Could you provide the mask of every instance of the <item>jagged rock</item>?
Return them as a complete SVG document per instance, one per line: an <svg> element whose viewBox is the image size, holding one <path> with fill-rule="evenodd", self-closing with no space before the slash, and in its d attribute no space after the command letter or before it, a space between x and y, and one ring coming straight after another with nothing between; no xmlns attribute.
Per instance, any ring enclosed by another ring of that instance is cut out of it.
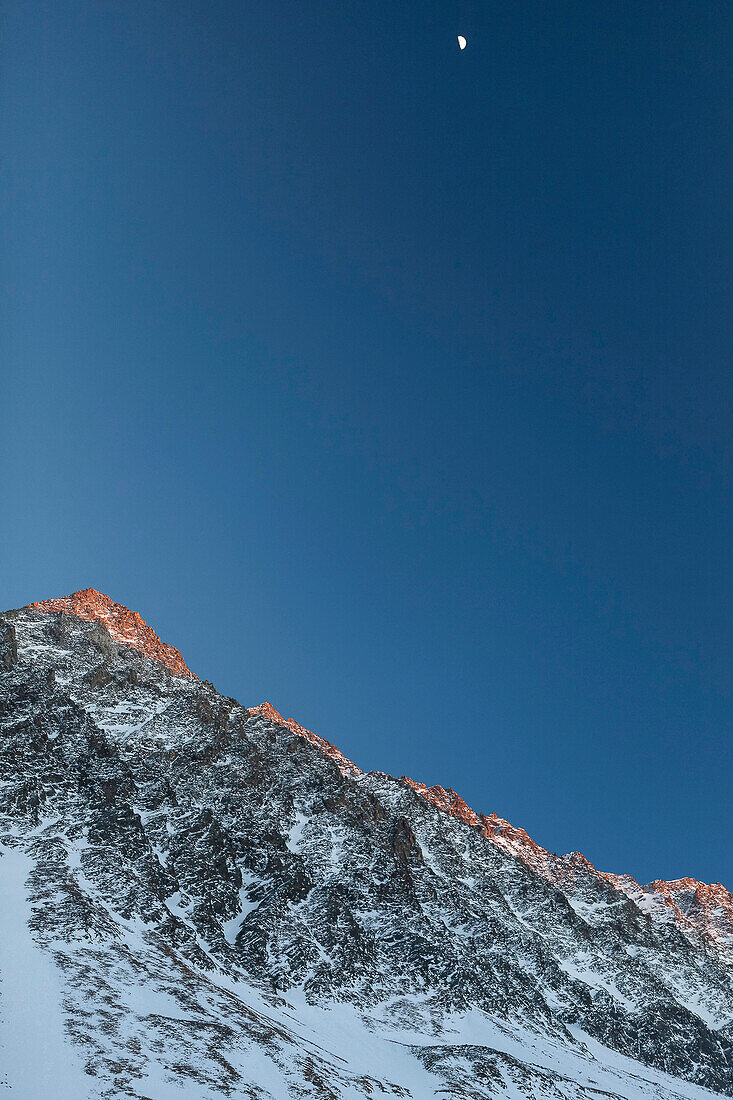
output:
<svg viewBox="0 0 733 1100"><path fill-rule="evenodd" d="M396 860L406 867L412 859L422 862L423 858L422 852L409 823L406 818L399 818L393 830L392 843L392 849Z"/></svg>
<svg viewBox="0 0 733 1100"><path fill-rule="evenodd" d="M62 999L56 1006L39 1003L40 1018L55 1010L82 1077L74 1100L181 1095L191 1100L221 1097L414 1097L551 1097L555 1100L597 1100L598 1095L665 1100L733 1094L733 899L726 889L685 879L641 886L629 877L599 872L578 853L554 856L499 816L476 813L453 791L361 770L331 744L264 704L246 709L191 674L179 652L161 642L140 617L92 590L6 614L0 625L0 1045L15 956L4 950L3 924L17 919L2 901L25 882L22 921L14 930L57 974Z"/></svg>
<svg viewBox="0 0 733 1100"><path fill-rule="evenodd" d="M17 662L17 645L15 631L13 625L6 620L0 620L0 668L6 671L11 671Z"/></svg>

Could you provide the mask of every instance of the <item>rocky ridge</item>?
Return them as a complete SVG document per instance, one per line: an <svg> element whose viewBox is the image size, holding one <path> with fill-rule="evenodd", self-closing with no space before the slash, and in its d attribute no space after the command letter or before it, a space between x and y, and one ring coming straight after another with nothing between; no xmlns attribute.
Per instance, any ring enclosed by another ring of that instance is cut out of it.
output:
<svg viewBox="0 0 733 1100"><path fill-rule="evenodd" d="M559 887L567 880L568 862L572 863L624 893L655 919L663 921L673 919L684 929L694 929L718 944L733 947L733 895L720 883L709 885L688 877L672 881L656 880L642 887L632 876L598 871L581 853L575 852L563 857L558 857L542 848L523 830L514 826L494 813L487 815L473 811L455 791L438 786L429 787L403 776L402 781L408 784L421 796L444 812L481 831L486 837L520 858L536 872Z"/></svg>
<svg viewBox="0 0 733 1100"><path fill-rule="evenodd" d="M555 1100L733 1095L733 955L729 938L731 897L725 888L681 880L642 887L631 878L598 872L578 853L557 857L498 816L475 814L454 792L360 770L325 740L282 717L268 704L245 708L195 677L134 613L90 590L0 615L0 882L15 883L23 917L7 916L28 950L53 963L62 989L55 1010L93 1100L127 1096L140 1100L314 1097L546 1097ZM0 1035L12 1014L12 956L4 959L0 937ZM10 1096L35 1100L21 1083L33 1061L7 1069ZM76 1081L69 1097L84 1100Z"/></svg>
<svg viewBox="0 0 733 1100"><path fill-rule="evenodd" d="M661 896L672 911L674 918L679 921L688 921L707 936L733 949L733 896L722 883L706 884L691 878L682 878L673 881L657 880L643 887L646 894Z"/></svg>
<svg viewBox="0 0 733 1100"><path fill-rule="evenodd" d="M184 661L180 651L168 643L163 643L139 614L111 600L108 596L90 588L75 592L68 596L36 602L30 605L31 609L48 614L60 613L74 616L89 621L96 621L103 625L115 641L131 646L143 655L159 662L178 675L194 676Z"/></svg>

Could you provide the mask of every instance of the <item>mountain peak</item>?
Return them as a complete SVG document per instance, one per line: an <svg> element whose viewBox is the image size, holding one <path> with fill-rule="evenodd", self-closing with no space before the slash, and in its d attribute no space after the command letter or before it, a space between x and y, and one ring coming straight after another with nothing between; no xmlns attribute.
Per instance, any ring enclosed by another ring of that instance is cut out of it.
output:
<svg viewBox="0 0 733 1100"><path fill-rule="evenodd" d="M112 600L109 596L91 587L73 593L68 596L39 601L29 605L30 609L50 614L59 612L90 621L100 621L116 641L134 648L144 655L164 665L175 674L191 677L195 677L186 664L179 650L167 643L163 642L139 614Z"/></svg>
<svg viewBox="0 0 733 1100"><path fill-rule="evenodd" d="M0 1045L25 1061L0 1060L0 1082L25 1097L49 1094L34 1084L39 1036L55 1035L57 1064L66 1066L64 1042L80 1049L92 1083L67 1080L77 1100L113 1092L142 1100L164 1084L180 1094L239 1097L329 1094L334 1100L381 1095L507 1098L703 1100L716 1094L733 1097L733 900L722 887L685 879L649 884L599 872L580 854L554 855L502 817L475 813L453 789L360 770L331 744L266 703L246 708L196 678L162 675L159 660L189 670L137 615L92 588L0 615L0 971L3 993ZM3 1033L4 1019L30 1021L14 1047ZM129 660L135 649L156 660Z"/></svg>

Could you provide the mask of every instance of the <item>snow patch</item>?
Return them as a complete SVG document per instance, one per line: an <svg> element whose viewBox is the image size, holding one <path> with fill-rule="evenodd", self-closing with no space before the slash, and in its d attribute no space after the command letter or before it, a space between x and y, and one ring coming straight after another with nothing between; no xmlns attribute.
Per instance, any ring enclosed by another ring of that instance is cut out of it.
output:
<svg viewBox="0 0 733 1100"><path fill-rule="evenodd" d="M65 1033L61 978L52 961L35 943L28 926L31 909L25 885L28 875L33 868L33 861L19 849L0 844L0 1012L0 1085L5 1085L16 1100L87 1100L91 1095L92 1082L83 1070L80 1058Z"/></svg>

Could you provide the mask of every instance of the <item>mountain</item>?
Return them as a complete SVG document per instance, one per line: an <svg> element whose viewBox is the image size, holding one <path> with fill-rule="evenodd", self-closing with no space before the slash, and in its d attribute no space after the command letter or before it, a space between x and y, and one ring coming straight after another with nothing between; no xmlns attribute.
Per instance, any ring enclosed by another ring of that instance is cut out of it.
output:
<svg viewBox="0 0 733 1100"><path fill-rule="evenodd" d="M96 1100L127 1097L143 1100L434 1098L580 1100L733 1096L733 896L723 887L684 879L640 885L632 877L598 872L579 852L557 857L500 817L475 813L455 792L360 769L330 743L280 715L269 703L247 708L200 680L139 616L92 589L0 615L0 1085L11 1100Z"/></svg>

